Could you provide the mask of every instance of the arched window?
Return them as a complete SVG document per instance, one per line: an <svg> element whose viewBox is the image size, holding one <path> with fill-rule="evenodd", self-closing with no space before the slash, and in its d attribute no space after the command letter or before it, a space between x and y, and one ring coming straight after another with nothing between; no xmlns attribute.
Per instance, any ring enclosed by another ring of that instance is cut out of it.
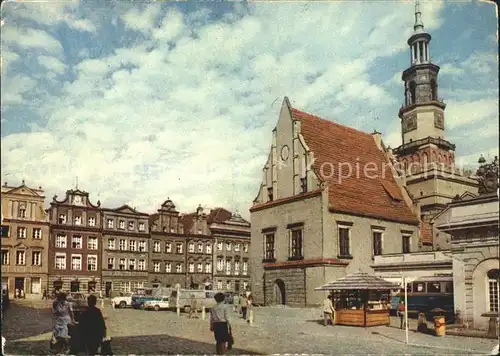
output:
<svg viewBox="0 0 500 356"><path fill-rule="evenodd" d="M435 80L433 78L430 83L431 87L431 100L436 101L437 101L437 84Z"/></svg>
<svg viewBox="0 0 500 356"><path fill-rule="evenodd" d="M487 272L488 284L488 312L498 312L499 310L500 292L499 287L500 273L500 269L492 269Z"/></svg>
<svg viewBox="0 0 500 356"><path fill-rule="evenodd" d="M422 162L424 166L428 163L428 155L425 151L422 156Z"/></svg>
<svg viewBox="0 0 500 356"><path fill-rule="evenodd" d="M409 85L410 97L410 104L415 104L416 102L416 83L413 81L411 81Z"/></svg>

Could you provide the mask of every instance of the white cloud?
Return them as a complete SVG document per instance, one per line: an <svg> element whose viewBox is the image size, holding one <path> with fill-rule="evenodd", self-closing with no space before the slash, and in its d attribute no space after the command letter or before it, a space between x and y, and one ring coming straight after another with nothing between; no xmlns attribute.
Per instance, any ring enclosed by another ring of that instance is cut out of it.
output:
<svg viewBox="0 0 500 356"><path fill-rule="evenodd" d="M471 123L485 119L489 119L493 121L498 121L498 99L493 99L487 98L474 101L447 101L446 117L445 119L447 128L452 129L462 125Z"/></svg>
<svg viewBox="0 0 500 356"><path fill-rule="evenodd" d="M59 41L54 38L44 31L30 28L25 28L25 29L7 25L5 25L2 30L2 43L18 45L27 49L37 49L48 53L59 54L62 52L62 47Z"/></svg>
<svg viewBox="0 0 500 356"><path fill-rule="evenodd" d="M65 71L66 67L67 66L58 59L54 57L44 56L39 56L38 58L38 62L47 69L56 73L60 73L64 71Z"/></svg>
<svg viewBox="0 0 500 356"><path fill-rule="evenodd" d="M80 187L90 192L92 201L99 199L106 205L128 203L144 211L153 211L170 195L182 212L192 210L198 205L220 205L238 209L246 216L260 182L262 166L267 158L272 129L275 125L283 96L288 95L298 108L332 118L356 107L362 107L359 117L345 118L347 124L394 109L394 115L375 124L379 130L389 128L385 142L395 148L398 134L397 106L385 87L374 84L370 76L375 60L382 61L397 52L407 51L406 38L412 31L413 3L395 3L393 11L385 3L262 4L250 5L251 11L240 6L221 23L206 23L211 10L204 9L187 15L171 10L162 19L158 4L151 4L143 11L131 10L121 17L127 27L141 32L144 38L140 44L116 49L110 56L83 60L70 68L75 77L61 84L61 94L45 101L37 110L46 120L45 126L31 133L8 135L2 142L2 172L19 181L24 178L45 186L48 196L55 193L61 195L79 177ZM424 3L425 23L430 30L439 26L439 13L443 2ZM66 64L42 56L39 63L55 71ZM84 57L89 53L72 42L76 52ZM477 110L459 101L462 110ZM447 111L456 116L451 108L455 103L449 101ZM483 109L485 118L491 113L491 109ZM399 72L396 86L402 86ZM458 120L465 123L468 119L460 116Z"/></svg>
<svg viewBox="0 0 500 356"><path fill-rule="evenodd" d="M2 106L17 104L23 104L23 94L29 91L35 87L36 81L32 79L25 76L18 75L8 80L2 81L2 94L1 98Z"/></svg>

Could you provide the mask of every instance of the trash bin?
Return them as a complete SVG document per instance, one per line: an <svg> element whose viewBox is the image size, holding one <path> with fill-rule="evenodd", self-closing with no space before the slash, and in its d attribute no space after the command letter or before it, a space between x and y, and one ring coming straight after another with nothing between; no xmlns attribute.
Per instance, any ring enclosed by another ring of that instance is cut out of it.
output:
<svg viewBox="0 0 500 356"><path fill-rule="evenodd" d="M434 323L436 336L445 336L446 330L445 321L445 317L443 316L435 316L434 319Z"/></svg>

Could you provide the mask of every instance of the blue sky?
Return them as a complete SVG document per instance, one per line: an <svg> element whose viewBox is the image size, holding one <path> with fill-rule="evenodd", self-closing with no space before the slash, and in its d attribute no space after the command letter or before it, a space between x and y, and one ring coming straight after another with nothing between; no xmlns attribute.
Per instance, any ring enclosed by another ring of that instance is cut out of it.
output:
<svg viewBox="0 0 500 356"><path fill-rule="evenodd" d="M182 211L192 211L198 204L239 209L245 217L258 188L283 97L288 95L294 107L369 132L375 129L383 133L384 142L394 147L400 144L400 125L397 113L404 99L401 73L410 63L406 41L412 32L414 3L410 1L293 3L151 2L88 1L84 2L2 3L2 148L2 180L14 186L24 179L28 185L45 187L48 198L74 187L77 175L80 188L90 192L92 201L101 200L106 207L127 203L146 212L153 212L168 195ZM494 6L483 2L446 2L434 0L421 3L424 26L433 36L430 49L433 62L440 66L439 95L448 104L445 114L446 138L457 145L457 163L473 164L481 153L490 158L498 153L498 107L497 20Z"/></svg>

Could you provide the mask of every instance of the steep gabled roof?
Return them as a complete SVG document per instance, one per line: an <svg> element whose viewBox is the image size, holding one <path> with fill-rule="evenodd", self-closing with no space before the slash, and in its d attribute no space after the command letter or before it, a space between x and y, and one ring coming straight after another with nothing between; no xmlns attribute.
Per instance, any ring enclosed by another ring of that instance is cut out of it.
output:
<svg viewBox="0 0 500 356"><path fill-rule="evenodd" d="M419 220L404 200L401 191L394 178L390 168L390 164L384 152L379 149L372 135L321 118L295 109L291 108L291 115L294 120L299 120L301 124L301 133L307 145L314 155L315 161L312 167L320 179L329 183L329 208L335 211L417 225Z"/></svg>
<svg viewBox="0 0 500 356"><path fill-rule="evenodd" d="M208 224L217 223L222 223L230 219L232 215L228 210L219 207L219 208L212 209L209 214L207 220Z"/></svg>

